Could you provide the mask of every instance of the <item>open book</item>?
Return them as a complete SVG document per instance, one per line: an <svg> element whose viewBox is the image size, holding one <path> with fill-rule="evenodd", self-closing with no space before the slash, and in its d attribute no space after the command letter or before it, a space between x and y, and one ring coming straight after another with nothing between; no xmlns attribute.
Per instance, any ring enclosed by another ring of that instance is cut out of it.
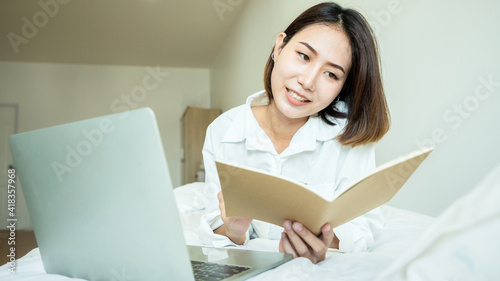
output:
<svg viewBox="0 0 500 281"><path fill-rule="evenodd" d="M425 158L432 152L433 148L422 148L379 166L366 175L353 182L345 191L332 201L326 200L319 195L307 188L305 184L285 177L256 169L239 167L217 159L216 163L225 204L226 216L230 217L237 216L261 220L281 226L285 219L301 222L307 228L316 234L320 234L320 229L327 221L334 228L368 212L373 209L389 201L399 190Z"/></svg>

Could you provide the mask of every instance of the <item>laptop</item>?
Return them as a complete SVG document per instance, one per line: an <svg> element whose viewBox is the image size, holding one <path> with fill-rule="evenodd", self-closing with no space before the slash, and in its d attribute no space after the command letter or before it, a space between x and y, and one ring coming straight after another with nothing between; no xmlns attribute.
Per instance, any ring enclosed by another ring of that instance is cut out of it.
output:
<svg viewBox="0 0 500 281"><path fill-rule="evenodd" d="M220 249L196 246L186 246L172 188L171 180L154 112L148 108L134 110L14 135L8 137L17 174L21 183L44 267L47 273L91 280L204 280L202 275L195 275L193 268L215 267L219 268L207 275L209 280L243 280L284 263L292 258L289 254L224 248Z"/></svg>

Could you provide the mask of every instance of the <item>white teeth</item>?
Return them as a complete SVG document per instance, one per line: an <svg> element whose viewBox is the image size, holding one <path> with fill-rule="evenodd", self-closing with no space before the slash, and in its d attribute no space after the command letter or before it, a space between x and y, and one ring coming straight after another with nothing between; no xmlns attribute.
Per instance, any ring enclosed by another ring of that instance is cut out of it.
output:
<svg viewBox="0 0 500 281"><path fill-rule="evenodd" d="M291 90L287 89L288 93L295 99L302 102L307 102L308 100L298 95L294 92Z"/></svg>

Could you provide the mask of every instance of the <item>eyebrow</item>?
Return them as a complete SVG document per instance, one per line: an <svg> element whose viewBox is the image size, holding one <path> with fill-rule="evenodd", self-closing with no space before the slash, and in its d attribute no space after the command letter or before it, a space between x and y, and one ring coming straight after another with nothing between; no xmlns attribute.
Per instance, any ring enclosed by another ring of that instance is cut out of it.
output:
<svg viewBox="0 0 500 281"><path fill-rule="evenodd" d="M305 46L312 52L316 55L318 55L317 51L311 46L308 43L304 42L299 42L299 43L304 45ZM340 69L345 75L345 71L343 67L334 63L330 62L328 62L328 64L335 68Z"/></svg>

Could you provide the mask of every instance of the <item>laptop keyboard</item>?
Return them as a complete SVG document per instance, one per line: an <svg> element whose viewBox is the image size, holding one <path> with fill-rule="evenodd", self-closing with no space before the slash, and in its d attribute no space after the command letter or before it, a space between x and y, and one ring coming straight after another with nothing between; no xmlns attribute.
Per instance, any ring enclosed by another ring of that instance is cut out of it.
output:
<svg viewBox="0 0 500 281"><path fill-rule="evenodd" d="M207 262L191 261L192 266L195 278L196 281L210 281L223 280L246 270L250 269L249 267L237 266L233 265L219 264Z"/></svg>

